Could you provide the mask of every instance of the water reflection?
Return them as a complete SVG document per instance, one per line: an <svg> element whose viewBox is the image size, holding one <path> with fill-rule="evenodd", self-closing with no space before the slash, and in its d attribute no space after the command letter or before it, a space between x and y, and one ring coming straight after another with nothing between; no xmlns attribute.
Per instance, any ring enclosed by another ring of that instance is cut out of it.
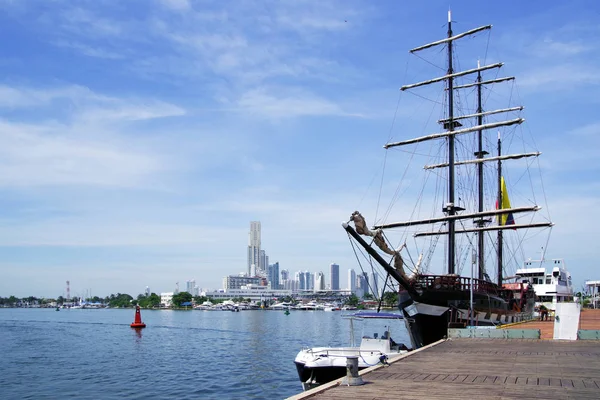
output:
<svg viewBox="0 0 600 400"><path fill-rule="evenodd" d="M140 339L142 338L142 328L133 328L135 332L137 338Z"/></svg>

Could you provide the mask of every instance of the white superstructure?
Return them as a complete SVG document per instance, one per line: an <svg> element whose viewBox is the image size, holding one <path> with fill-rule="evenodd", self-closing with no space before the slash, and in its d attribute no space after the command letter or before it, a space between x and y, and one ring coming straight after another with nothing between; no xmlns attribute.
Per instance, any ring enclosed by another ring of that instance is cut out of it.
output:
<svg viewBox="0 0 600 400"><path fill-rule="evenodd" d="M536 295L536 306L542 304L551 310L556 310L556 302L568 302L573 301L573 291L571 275L567 270L563 259L554 259L549 261L543 260L529 260L524 263L524 268L516 270L516 276L520 282L528 282L532 285Z"/></svg>

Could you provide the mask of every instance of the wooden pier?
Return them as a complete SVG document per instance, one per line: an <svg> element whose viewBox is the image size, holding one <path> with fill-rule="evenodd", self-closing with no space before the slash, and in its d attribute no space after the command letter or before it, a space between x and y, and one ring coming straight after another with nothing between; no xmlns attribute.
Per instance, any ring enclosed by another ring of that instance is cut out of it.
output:
<svg viewBox="0 0 600 400"><path fill-rule="evenodd" d="M600 399L600 344L596 341L573 341L474 339L455 339L443 342L423 351L417 352L386 367L379 367L361 375L366 384L361 386L341 386L337 384L323 390L316 389L294 397L294 399L344 400L348 399L357 400L392 398L399 399L463 399L474 398L497 399Z"/></svg>
<svg viewBox="0 0 600 400"><path fill-rule="evenodd" d="M295 400L305 399L338 400L347 399L358 400L391 398L398 399L522 399L600 399L600 341L591 340L563 341L547 340L555 321L533 321L516 327L523 329L542 329L542 340L510 339L451 339L408 354L387 366L374 367L361 372L361 377L366 383L361 386L339 386L339 380L289 398ZM600 310L584 310L581 315L580 328L585 329L600 329Z"/></svg>

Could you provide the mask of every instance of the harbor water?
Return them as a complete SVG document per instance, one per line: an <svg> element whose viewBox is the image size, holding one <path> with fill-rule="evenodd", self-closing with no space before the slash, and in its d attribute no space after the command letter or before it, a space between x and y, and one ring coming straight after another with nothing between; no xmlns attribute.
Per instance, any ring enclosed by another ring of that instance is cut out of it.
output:
<svg viewBox="0 0 600 400"><path fill-rule="evenodd" d="M89 399L281 399L302 391L293 361L300 348L319 346L348 346L350 338L350 323L341 316L342 312L292 311L288 316L282 311L202 311L142 310L142 318L148 327L137 331L128 327L134 317L133 309L60 309L0 309L0 386L3 399L47 399L66 398ZM395 342L410 343L402 321L389 321ZM362 334L360 326L355 325L356 339Z"/></svg>

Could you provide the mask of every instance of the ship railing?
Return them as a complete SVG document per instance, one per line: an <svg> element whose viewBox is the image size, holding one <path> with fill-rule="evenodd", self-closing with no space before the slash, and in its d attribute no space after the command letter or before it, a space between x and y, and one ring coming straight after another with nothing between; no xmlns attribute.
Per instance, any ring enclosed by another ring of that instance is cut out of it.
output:
<svg viewBox="0 0 600 400"><path fill-rule="evenodd" d="M346 348L329 348L325 349L323 348L316 350L310 349L306 349L307 352L316 357L324 356L329 357L345 357L354 355L371 354L375 352L381 351L381 349L363 349L356 347L348 347Z"/></svg>
<svg viewBox="0 0 600 400"><path fill-rule="evenodd" d="M493 283L488 281L477 279L472 279L468 277L463 277L456 275L420 275L415 279L414 286L416 289L433 290L446 290L467 291L471 291L471 284L473 287L473 291L479 293L498 294L498 287Z"/></svg>

